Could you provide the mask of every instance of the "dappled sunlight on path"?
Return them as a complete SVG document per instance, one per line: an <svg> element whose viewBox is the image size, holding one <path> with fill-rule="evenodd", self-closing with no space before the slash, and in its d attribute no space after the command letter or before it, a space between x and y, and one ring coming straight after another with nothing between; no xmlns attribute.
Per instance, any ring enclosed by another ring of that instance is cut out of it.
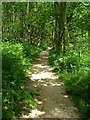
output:
<svg viewBox="0 0 90 120"><path fill-rule="evenodd" d="M23 118L79 118L79 113L77 109L72 101L72 100L71 96L68 95L65 90L65 86L63 82L60 82L59 78L58 77L53 71L53 70L49 64L48 63L48 50L42 52L41 53L37 59L37 60L32 63L32 74L30 80L31 81L27 86L29 90L31 88L31 84L32 82L33 89L37 89L38 88L40 89L39 94L35 100L37 104L37 107L31 110L27 115L23 115L22 119Z"/></svg>

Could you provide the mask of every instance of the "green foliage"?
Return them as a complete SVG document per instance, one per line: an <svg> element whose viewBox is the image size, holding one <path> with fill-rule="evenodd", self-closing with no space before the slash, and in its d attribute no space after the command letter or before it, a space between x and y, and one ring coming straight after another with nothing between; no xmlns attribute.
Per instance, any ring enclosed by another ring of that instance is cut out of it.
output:
<svg viewBox="0 0 90 120"><path fill-rule="evenodd" d="M25 90L25 88L24 84L26 81L26 77L28 74L29 67L30 63L38 54L38 53L42 50L38 48L38 51L36 47L33 46L29 47L31 46L26 47L29 49L26 49L24 45L19 43L14 43L14 44L7 42L6 43L2 43L2 56L3 60L2 64L3 68L2 67L3 85L3 118L12 118L16 117L17 113L18 115L21 110L22 105L21 102L26 100L30 106L34 107L36 105L34 101L33 96ZM26 57L28 53L29 57Z"/></svg>
<svg viewBox="0 0 90 120"><path fill-rule="evenodd" d="M2 63L3 67L3 78L4 76L3 80L7 80L7 79L11 81L9 82L12 82L11 86L9 87L13 88L14 86L14 81L15 83L15 87L18 83L19 85L23 79L24 78L28 63L29 63L28 59L25 58L25 54L23 54L23 46L20 44L13 44L6 42L8 43L3 43L2 47L3 47L2 53L3 61ZM17 82L13 80L16 80L16 78L18 82L16 83ZM9 81L8 80L6 84L8 83ZM21 80L21 81L18 80L22 79Z"/></svg>
<svg viewBox="0 0 90 120"><path fill-rule="evenodd" d="M36 56L37 58L37 56L42 50L42 48L39 48L33 45L31 45L27 43L23 43L24 49L23 50L26 55L26 56L30 58L30 62L31 61L35 59Z"/></svg>
<svg viewBox="0 0 90 120"><path fill-rule="evenodd" d="M74 50L70 50L65 54L61 54L57 56L56 57L55 50L50 50L49 57L49 63L51 64L58 74L60 78L61 79L63 80L66 86L66 90L72 95L75 102L77 106L80 110L83 116L83 114L84 114L86 118L90 106L88 105L86 101L87 101L87 97L88 85L88 81L89 79L88 74L89 70L88 61L87 51L85 55L85 51L84 53L78 49L78 51ZM79 52L81 52L81 55L79 55Z"/></svg>

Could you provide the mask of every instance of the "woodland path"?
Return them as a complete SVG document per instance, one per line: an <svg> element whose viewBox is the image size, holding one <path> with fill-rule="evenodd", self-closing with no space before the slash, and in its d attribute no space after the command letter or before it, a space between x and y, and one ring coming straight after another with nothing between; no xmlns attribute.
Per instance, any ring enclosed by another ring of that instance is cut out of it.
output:
<svg viewBox="0 0 90 120"><path fill-rule="evenodd" d="M37 59L37 60L32 63L32 73L30 83L27 84L27 88L30 89L31 89L31 83L33 87L33 89L38 89L39 91L39 96L36 97L35 100L37 103L38 104L36 108L33 108L33 109L29 111L27 115L24 115L21 117L26 118L79 118L79 113L72 100L71 96L68 95L65 90L65 86L63 82L60 82L60 80L56 74L57 73L54 73L52 68L48 63L48 50L41 52Z"/></svg>

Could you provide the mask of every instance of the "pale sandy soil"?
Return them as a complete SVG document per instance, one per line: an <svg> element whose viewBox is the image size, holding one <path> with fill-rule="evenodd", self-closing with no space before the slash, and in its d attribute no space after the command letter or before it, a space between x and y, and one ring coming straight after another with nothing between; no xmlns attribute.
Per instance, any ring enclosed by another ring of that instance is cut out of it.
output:
<svg viewBox="0 0 90 120"><path fill-rule="evenodd" d="M56 74L57 73L54 73L52 68L48 63L48 52L47 50L42 52L41 53L37 59L37 60L32 63L32 74L30 78L30 82L27 83L27 88L30 89L31 89L31 85L33 89L37 89L39 93L39 96L35 98L36 104L37 102L37 107L29 110L29 106L28 108L26 108L28 112L27 114L21 116L21 118L79 118L79 113L72 100L71 96L67 94L65 90L65 86L64 83L60 82L60 80Z"/></svg>

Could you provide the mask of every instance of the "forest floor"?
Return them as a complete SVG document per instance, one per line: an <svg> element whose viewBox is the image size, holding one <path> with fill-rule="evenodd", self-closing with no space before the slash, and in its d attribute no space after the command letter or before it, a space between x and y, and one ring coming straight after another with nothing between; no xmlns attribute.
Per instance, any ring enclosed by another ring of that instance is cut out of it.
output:
<svg viewBox="0 0 90 120"><path fill-rule="evenodd" d="M65 88L65 86L63 82L61 82L57 75L53 70L53 68L49 65L48 60L48 50L41 52L37 59L37 60L32 63L32 74L28 83L27 84L27 88L30 89L32 85L32 89L36 90L40 93L38 94L40 95L36 96L35 100L37 104L37 106L35 108L31 109L28 107L25 108L27 112L27 115L26 113L20 118L80 118L79 116L79 112L75 106L72 100L72 97L66 93Z"/></svg>

